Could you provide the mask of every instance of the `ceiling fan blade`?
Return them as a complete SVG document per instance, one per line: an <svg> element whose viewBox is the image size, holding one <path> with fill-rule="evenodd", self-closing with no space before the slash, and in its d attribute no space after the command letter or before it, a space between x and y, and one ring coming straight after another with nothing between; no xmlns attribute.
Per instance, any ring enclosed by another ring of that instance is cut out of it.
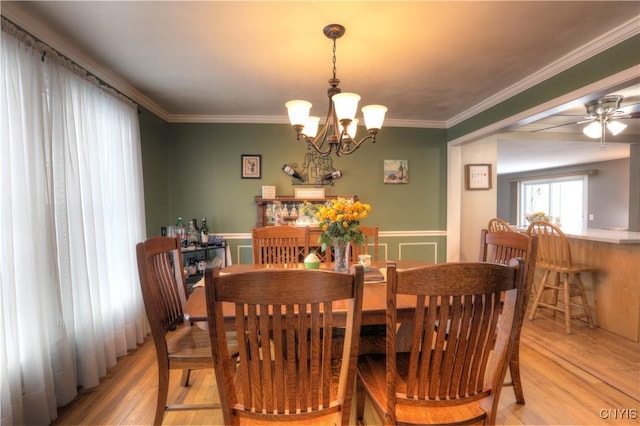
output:
<svg viewBox="0 0 640 426"><path fill-rule="evenodd" d="M593 121L595 119L593 118L588 118L588 119L577 121L570 122L552 126L547 127L540 129L532 130L531 133L539 132L561 127L572 125L580 124Z"/></svg>
<svg viewBox="0 0 640 426"><path fill-rule="evenodd" d="M634 103L621 108L615 111L613 118L619 119L620 118L624 119L625 118L640 118L640 103Z"/></svg>

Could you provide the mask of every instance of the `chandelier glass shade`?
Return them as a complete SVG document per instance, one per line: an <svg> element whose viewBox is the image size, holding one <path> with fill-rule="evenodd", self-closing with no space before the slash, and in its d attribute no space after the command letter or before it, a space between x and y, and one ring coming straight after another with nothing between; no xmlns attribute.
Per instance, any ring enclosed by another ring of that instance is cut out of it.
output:
<svg viewBox="0 0 640 426"><path fill-rule="evenodd" d="M362 108L365 125L369 133L360 140L355 139L359 120L355 118L361 97L354 93L342 92L338 86L340 81L336 77L336 40L345 34L345 28L338 24L330 24L325 27L323 31L326 37L333 41L333 78L329 80L330 87L327 92L329 100L329 110L323 126L318 130L320 123L319 117L310 116L311 103L303 100L293 100L286 103L289 119L292 126L296 131L298 140L302 139L306 141L308 146L322 155L327 156L333 152L338 156L353 154L365 141L370 140L375 143L377 133L382 127L387 107L380 105L368 105Z"/></svg>

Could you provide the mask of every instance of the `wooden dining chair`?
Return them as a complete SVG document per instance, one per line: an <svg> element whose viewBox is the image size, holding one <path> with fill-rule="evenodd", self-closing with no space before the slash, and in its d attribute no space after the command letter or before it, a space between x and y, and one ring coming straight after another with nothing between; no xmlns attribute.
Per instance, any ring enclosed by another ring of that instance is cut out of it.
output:
<svg viewBox="0 0 640 426"><path fill-rule="evenodd" d="M527 231L528 235L538 235L539 244L536 267L545 272L536 291L532 308L528 319L533 320L538 308L543 307L552 309L555 317L556 312L564 312L566 334L571 334L571 319L585 317L590 328L594 328L594 324L591 316L590 309L581 277L581 273L595 272L598 268L573 264L571 256L571 249L567 237L559 227L549 222L543 221L534 221L529 226ZM551 290L551 300L543 300L543 296L546 290ZM559 293L562 295L562 303L560 303ZM549 279L553 273L554 279Z"/></svg>
<svg viewBox="0 0 640 426"><path fill-rule="evenodd" d="M322 424L348 424L355 377L355 369L359 345L364 275L363 266L353 265L349 274L318 270L272 268L242 273L222 275L216 270L208 269L205 276L205 286L209 328L217 383L225 425L261 422L266 425L284 421L297 425L324 420ZM231 328L245 339L240 346L239 360L237 367L230 362L224 330ZM225 323L224 304L233 304L236 317L229 323Z"/></svg>
<svg viewBox="0 0 640 426"><path fill-rule="evenodd" d="M184 307L187 296L187 288L185 279L179 238L167 237L154 237L137 244L136 249L139 275L143 299L155 347L158 370L158 392L154 422L155 426L162 424L165 411L192 409L220 409L220 404L207 404L187 405L179 404L167 405L170 369L183 369L182 384L188 386L189 372L192 369L213 368L209 337L207 332L190 324L185 316Z"/></svg>
<svg viewBox="0 0 640 426"><path fill-rule="evenodd" d="M519 357L520 337L528 299L530 295L534 279L538 243L536 235L529 236L523 233L498 231L492 233L483 228L481 232L481 241L479 262L489 262L508 265L512 258L518 257L524 259L525 277L524 286L525 302L522 307L523 311L517 326L516 335L516 340L509 363L511 381L503 385L513 386L517 404L525 404L525 400L521 381Z"/></svg>
<svg viewBox="0 0 640 426"><path fill-rule="evenodd" d="M505 265L486 263L446 263L398 271L394 262L387 264L386 354L361 355L358 361L357 390L357 419L362 423L365 403L367 396L383 424L463 424L461 422L494 424L500 395L509 360L509 356L515 342L517 324L523 312L524 294L524 263L518 258ZM407 351L399 352L396 347L397 299L411 296L416 298L410 347Z"/></svg>
<svg viewBox="0 0 640 426"><path fill-rule="evenodd" d="M310 233L308 225L304 227L290 226L266 226L264 227L252 227L252 238L253 264L295 264L302 263L309 250L309 243Z"/></svg>
<svg viewBox="0 0 640 426"><path fill-rule="evenodd" d="M351 262L357 262L359 254L371 254L372 261L377 261L379 257L379 225L371 226L365 226L361 225L359 228L363 235L364 239L364 243L361 245L351 245ZM372 247L372 252L370 251L370 247Z"/></svg>
<svg viewBox="0 0 640 426"><path fill-rule="evenodd" d="M502 231L513 232L513 230L508 222L500 218L495 217L491 219L488 224L488 231L491 232L498 232Z"/></svg>

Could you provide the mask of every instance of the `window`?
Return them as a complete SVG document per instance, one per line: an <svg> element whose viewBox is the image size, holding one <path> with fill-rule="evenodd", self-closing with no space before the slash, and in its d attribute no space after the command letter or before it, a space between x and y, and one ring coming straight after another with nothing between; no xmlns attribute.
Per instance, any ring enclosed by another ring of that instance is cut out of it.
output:
<svg viewBox="0 0 640 426"><path fill-rule="evenodd" d="M561 224L564 231L582 231L586 228L587 196L587 175L556 178L543 178L519 182L518 223L527 225L525 214L541 211L552 216L555 224Z"/></svg>

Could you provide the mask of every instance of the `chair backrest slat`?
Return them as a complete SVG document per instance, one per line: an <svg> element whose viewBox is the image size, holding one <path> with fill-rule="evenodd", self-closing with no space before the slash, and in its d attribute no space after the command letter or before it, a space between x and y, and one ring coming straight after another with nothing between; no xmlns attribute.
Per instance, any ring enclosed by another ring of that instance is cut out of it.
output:
<svg viewBox="0 0 640 426"><path fill-rule="evenodd" d="M379 225L371 226L360 225L359 228L363 235L364 239L364 243L361 245L351 245L351 262L357 262L358 254L371 254L372 261L377 261L379 258ZM372 251L368 248L372 245Z"/></svg>
<svg viewBox="0 0 640 426"><path fill-rule="evenodd" d="M173 329L184 321L184 305L186 301L186 280L185 280L179 239L168 237L153 237L136 245L138 266L142 291L148 318L154 339L164 340L166 332Z"/></svg>
<svg viewBox="0 0 640 426"><path fill-rule="evenodd" d="M252 238L253 260L254 264L297 264L302 262L309 251L309 227L283 226L267 226L258 228L252 228Z"/></svg>
<svg viewBox="0 0 640 426"><path fill-rule="evenodd" d="M517 322L523 314L524 263L522 259L513 259L509 265L485 263L448 263L398 271L394 262L387 265L388 284L387 333L387 413L395 413L396 404L431 407L441 405L450 406L466 403L487 397L501 385L508 366L508 356L515 341ZM416 295L416 301L410 347L407 353L396 352L396 298L402 295ZM400 382L396 378L398 370L406 380Z"/></svg>
<svg viewBox="0 0 640 426"><path fill-rule="evenodd" d="M493 232L483 229L481 232L481 244L480 248L479 261L495 263L507 265L512 258L523 258L525 266L525 291L528 295L533 284L536 263L539 250L539 241L536 235L530 236L526 234L518 232L503 232L501 231Z"/></svg>
<svg viewBox="0 0 640 426"><path fill-rule="evenodd" d="M350 274L314 270L274 268L220 276L217 270L206 270L205 286L213 357L225 424L237 424L240 417L272 422L302 420L328 415L340 415L344 424L348 422L351 395L354 383L361 317L364 272L361 266L352 266ZM235 307L234 331L239 337L239 361L237 366L222 362L229 357L225 341L225 321L223 307L224 303L233 303ZM340 316L333 311L342 305ZM345 338L334 339L334 333Z"/></svg>

